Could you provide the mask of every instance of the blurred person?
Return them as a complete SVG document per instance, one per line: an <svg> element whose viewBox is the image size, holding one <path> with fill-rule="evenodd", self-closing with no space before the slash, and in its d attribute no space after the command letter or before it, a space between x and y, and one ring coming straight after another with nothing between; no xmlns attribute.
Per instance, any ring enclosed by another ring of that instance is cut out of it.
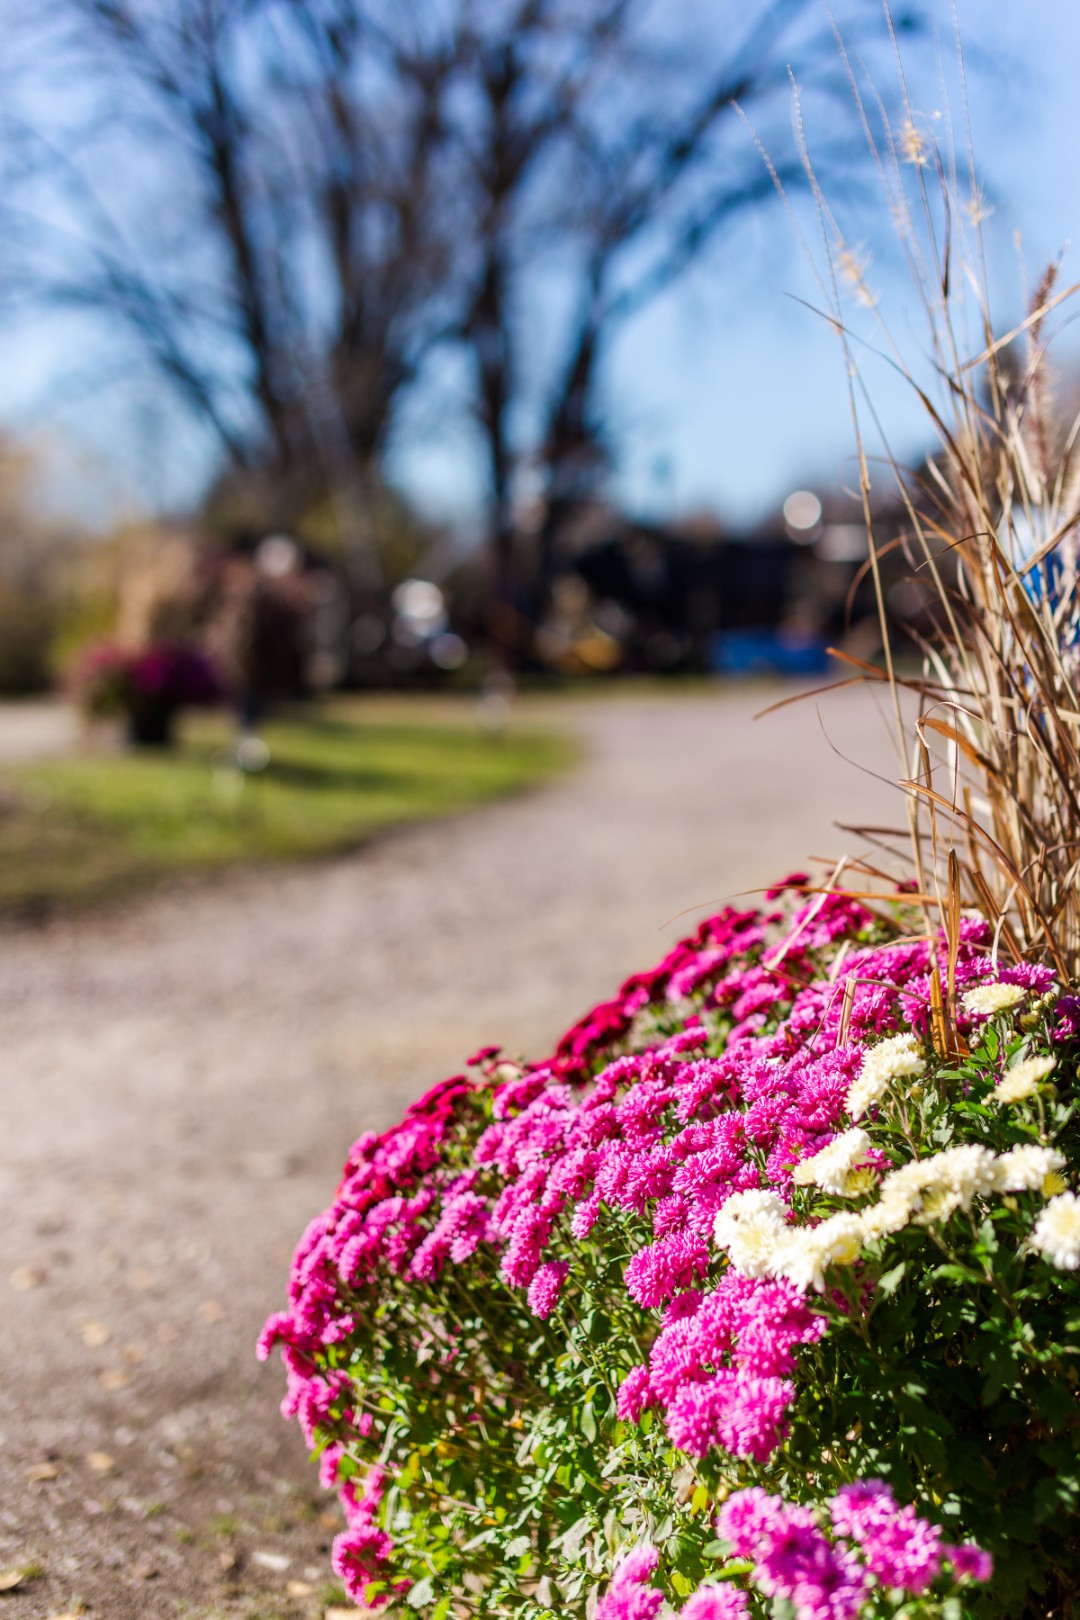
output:
<svg viewBox="0 0 1080 1620"><path fill-rule="evenodd" d="M310 620L315 601L299 544L289 536L272 534L252 548L237 547L222 560L206 635L223 671L236 709L241 738L255 734L272 703L302 698L307 692L306 667Z"/></svg>

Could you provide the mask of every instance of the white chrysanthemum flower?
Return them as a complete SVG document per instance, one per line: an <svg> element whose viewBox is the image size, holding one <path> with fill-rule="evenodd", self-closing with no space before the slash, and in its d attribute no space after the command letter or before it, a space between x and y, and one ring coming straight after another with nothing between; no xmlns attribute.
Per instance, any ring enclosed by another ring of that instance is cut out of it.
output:
<svg viewBox="0 0 1080 1620"><path fill-rule="evenodd" d="M912 1160L889 1172L882 1187L882 1197L902 1195L906 1198L917 1197L920 1192L933 1181L935 1173L934 1167L935 1159L931 1157L923 1160Z"/></svg>
<svg viewBox="0 0 1080 1620"><path fill-rule="evenodd" d="M932 1179L932 1173L925 1168L930 1161L913 1161L892 1171L884 1178L878 1202L860 1213L865 1237L876 1237L896 1232L906 1226L920 1206L922 1193Z"/></svg>
<svg viewBox="0 0 1080 1620"><path fill-rule="evenodd" d="M870 1166L860 1166L849 1171L844 1183L842 1194L845 1198L859 1198L875 1189L879 1179L877 1170Z"/></svg>
<svg viewBox="0 0 1080 1620"><path fill-rule="evenodd" d="M834 1215L812 1228L806 1227L787 1230L777 1246L773 1263L773 1275L786 1279L803 1293L812 1288L819 1292L825 1289L825 1273L830 1265L852 1265L859 1257L864 1237L862 1221L858 1215L842 1212Z"/></svg>
<svg viewBox="0 0 1080 1620"><path fill-rule="evenodd" d="M731 1266L742 1275L751 1278L760 1278L773 1275L777 1255L787 1236L787 1229L781 1220L769 1212L764 1210L748 1215L736 1223L727 1243L727 1254Z"/></svg>
<svg viewBox="0 0 1080 1620"><path fill-rule="evenodd" d="M990 1149L976 1144L967 1144L951 1148L923 1162L932 1178L926 1191L938 1194L943 1206L948 1205L950 1214L954 1208L969 1209L974 1196L991 1192L995 1185L995 1156ZM923 1204L926 1208L927 1196L924 1192Z"/></svg>
<svg viewBox="0 0 1080 1620"><path fill-rule="evenodd" d="M974 1196L994 1191L995 1154L989 1149L972 1143L948 1149L929 1158L908 1162L884 1178L879 1203L860 1213L865 1236L878 1236L899 1230L912 1219L923 1225L946 1219L958 1209L969 1209Z"/></svg>
<svg viewBox="0 0 1080 1620"><path fill-rule="evenodd" d="M885 1040L881 1040L863 1056L863 1067L847 1091L847 1111L853 1119L861 1119L868 1109L878 1103L894 1082L917 1078L927 1067L917 1039L910 1032L904 1035L891 1035Z"/></svg>
<svg viewBox="0 0 1080 1620"><path fill-rule="evenodd" d="M1070 1190L1053 1197L1038 1217L1030 1239L1031 1246L1042 1252L1049 1261L1059 1269L1074 1270L1080 1268L1080 1197Z"/></svg>
<svg viewBox="0 0 1080 1620"><path fill-rule="evenodd" d="M885 1093L896 1080L917 1077L925 1071L925 1065L918 1039L910 1032L884 1039L865 1053L860 1074L849 1088L846 1101L847 1111L853 1119L860 1119Z"/></svg>
<svg viewBox="0 0 1080 1620"><path fill-rule="evenodd" d="M948 1150L927 1162L935 1167L935 1172L922 1192L918 1209L913 1212L913 1220L924 1226L948 1220L958 1209L969 1210L976 1194L988 1194L994 1187L995 1156L990 1150L974 1145Z"/></svg>
<svg viewBox="0 0 1080 1620"><path fill-rule="evenodd" d="M817 1153L797 1163L792 1173L794 1183L801 1186L814 1185L826 1192L840 1197L844 1194L849 1173L871 1146L871 1140L867 1132L857 1126L843 1132Z"/></svg>
<svg viewBox="0 0 1080 1620"><path fill-rule="evenodd" d="M1034 1056L1020 1061L1007 1070L990 1095L989 1100L999 1105L1020 1102L1034 1094L1039 1084L1055 1067L1055 1060L1047 1056Z"/></svg>
<svg viewBox="0 0 1080 1620"><path fill-rule="evenodd" d="M994 1168L995 1183L998 1189L1005 1192L1034 1191L1042 1188L1047 1176L1064 1168L1066 1161L1064 1155L1054 1149L1034 1144L1024 1144L1013 1148L997 1159Z"/></svg>
<svg viewBox="0 0 1080 1620"><path fill-rule="evenodd" d="M860 1212L859 1218L861 1222L864 1238L870 1239L892 1234L901 1230L909 1223L914 1209L918 1203L918 1198L912 1199L893 1192L888 1197L882 1196L877 1203Z"/></svg>
<svg viewBox="0 0 1080 1620"><path fill-rule="evenodd" d="M714 1221L714 1239L719 1247L726 1248L734 1231L745 1219L762 1214L767 1215L782 1225L788 1212L788 1207L776 1193L766 1189L752 1189L734 1193L727 1198Z"/></svg>
<svg viewBox="0 0 1080 1620"><path fill-rule="evenodd" d="M1025 999L1027 992L1022 986L997 982L978 986L964 993L961 999L962 1005L970 1015L992 1017L1012 1009Z"/></svg>

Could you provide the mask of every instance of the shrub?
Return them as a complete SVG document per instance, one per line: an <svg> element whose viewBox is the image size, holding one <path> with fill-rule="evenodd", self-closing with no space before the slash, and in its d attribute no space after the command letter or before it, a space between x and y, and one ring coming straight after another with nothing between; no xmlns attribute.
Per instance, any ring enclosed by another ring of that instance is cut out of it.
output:
<svg viewBox="0 0 1080 1620"><path fill-rule="evenodd" d="M1080 1477L1075 1334L1080 1330L1080 1205L1067 1184L1076 1149L1070 1058L1080 1007L1042 966L996 961L987 924L966 918L950 968L902 900L885 910L834 893L794 911L723 912L571 1030L548 1062L520 1067L490 1050L412 1107L399 1127L356 1143L334 1205L308 1229L294 1265L289 1309L268 1323L261 1350L280 1342L290 1377L284 1411L300 1420L327 1484L339 1487L350 1526L335 1544L335 1568L356 1601L382 1602L399 1592L423 1614L571 1615L652 1616L668 1603L688 1616L1014 1615L1064 1613L1079 1570L1075 1526ZM934 1008L951 972L955 1037L947 1052L933 1045Z"/></svg>

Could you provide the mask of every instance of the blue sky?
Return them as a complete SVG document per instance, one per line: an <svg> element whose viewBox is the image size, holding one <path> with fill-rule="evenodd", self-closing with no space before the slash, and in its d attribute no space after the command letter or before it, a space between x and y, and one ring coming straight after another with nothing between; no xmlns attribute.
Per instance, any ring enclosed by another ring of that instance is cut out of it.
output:
<svg viewBox="0 0 1080 1620"><path fill-rule="evenodd" d="M615 493L629 508L650 516L711 508L734 522L755 521L794 485L850 478L852 434L844 372L837 340L798 299L816 297L812 277L779 210L748 223L720 266L705 262L630 327L609 358L608 389L624 449L615 477ZM962 0L959 20L971 58L972 117L977 161L995 200L988 231L995 312L1009 322L1023 310L1021 256L1032 280L1063 248L1065 279L1080 275L1067 243L1078 228L1077 158L1080 153L1080 3L1068 0ZM100 506L181 504L195 493L205 472L205 449L148 397L136 431L90 400L70 402L55 420L65 438L105 460L104 476L71 475L77 500ZM483 490L483 468L452 374L443 392L445 410L426 414L424 432L402 437L391 471L431 514L467 520ZM0 417L19 427L50 424L31 410L40 377L80 330L54 325L8 342L5 378L0 380ZM870 205L863 240L874 256L870 277L891 328L918 350L917 316L912 292L890 264L883 205ZM875 394L898 449L915 454L922 440L918 409L886 372L873 376ZM930 120L946 102L928 51L910 87L919 114ZM939 13L944 57L951 51L951 7L943 0L927 0ZM1064 332L1061 364L1078 348ZM732 0L715 0L718 17Z"/></svg>

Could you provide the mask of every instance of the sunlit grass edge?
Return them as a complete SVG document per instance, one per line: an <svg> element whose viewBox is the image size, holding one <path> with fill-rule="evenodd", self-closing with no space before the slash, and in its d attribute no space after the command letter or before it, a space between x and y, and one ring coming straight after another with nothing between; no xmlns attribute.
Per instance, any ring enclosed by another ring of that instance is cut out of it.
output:
<svg viewBox="0 0 1080 1620"><path fill-rule="evenodd" d="M577 754L572 738L524 719L496 732L482 728L469 705L370 706L340 701L273 720L261 732L271 752L267 769L246 776L236 769L229 723L224 716L194 717L176 751L93 754L0 772L0 916L29 915L104 901L169 878L235 865L311 858L346 852L388 828L459 812L549 778L572 763Z"/></svg>

